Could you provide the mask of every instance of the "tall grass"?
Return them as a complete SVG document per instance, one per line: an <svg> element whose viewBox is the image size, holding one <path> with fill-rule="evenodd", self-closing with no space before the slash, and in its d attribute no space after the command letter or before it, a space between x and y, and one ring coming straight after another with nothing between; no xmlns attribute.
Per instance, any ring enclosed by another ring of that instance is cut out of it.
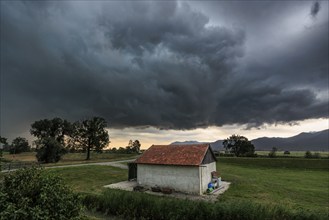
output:
<svg viewBox="0 0 329 220"><path fill-rule="evenodd" d="M175 199L171 198L154 196L142 193L134 192L130 192L108 189L101 195L84 195L84 203L87 209L103 213L106 215L112 215L121 216L125 219L130 219L169 220L218 219L289 219L328 219L328 213L316 213L305 210L291 211L279 206L266 206L254 203L250 201L242 201L209 203L201 201L195 201Z"/></svg>

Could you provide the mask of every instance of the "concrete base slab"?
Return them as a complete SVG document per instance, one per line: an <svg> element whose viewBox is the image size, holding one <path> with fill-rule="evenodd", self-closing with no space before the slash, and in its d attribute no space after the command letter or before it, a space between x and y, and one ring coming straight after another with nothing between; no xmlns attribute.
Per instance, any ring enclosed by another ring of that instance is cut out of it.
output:
<svg viewBox="0 0 329 220"><path fill-rule="evenodd" d="M152 192L150 189L144 192L146 193L159 196L163 196L176 198L194 200L201 200L210 202L214 202L218 200L219 195L223 194L229 188L230 184L230 182L221 181L221 186L210 194L196 195L183 193L181 192L175 192L171 194L164 194L160 192ZM104 187L108 188L117 189L128 191L133 191L133 188L138 185L136 181L122 181L124 182L120 182L104 186Z"/></svg>
<svg viewBox="0 0 329 220"><path fill-rule="evenodd" d="M103 186L106 188L118 189L128 191L133 191L133 187L137 186L137 181L123 181L121 182L115 183L113 184Z"/></svg>

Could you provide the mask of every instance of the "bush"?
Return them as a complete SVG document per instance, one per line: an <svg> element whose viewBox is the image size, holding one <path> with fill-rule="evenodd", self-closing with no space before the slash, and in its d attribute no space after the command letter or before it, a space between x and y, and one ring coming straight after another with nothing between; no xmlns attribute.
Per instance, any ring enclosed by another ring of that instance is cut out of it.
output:
<svg viewBox="0 0 329 220"><path fill-rule="evenodd" d="M320 158L320 153L317 152L313 154L313 158Z"/></svg>
<svg viewBox="0 0 329 220"><path fill-rule="evenodd" d="M317 153L312 154L310 151L306 151L305 154L305 156L303 157L308 158L318 158L316 159L320 158L320 154L316 152Z"/></svg>
<svg viewBox="0 0 329 220"><path fill-rule="evenodd" d="M305 154L305 156L303 157L308 158L312 158L312 153L310 151L306 151Z"/></svg>
<svg viewBox="0 0 329 220"><path fill-rule="evenodd" d="M252 152L249 152L242 155L244 157L258 157L258 155L257 154Z"/></svg>
<svg viewBox="0 0 329 220"><path fill-rule="evenodd" d="M272 150L268 155L268 157L273 158L277 157L276 156L276 152L272 152Z"/></svg>
<svg viewBox="0 0 329 220"><path fill-rule="evenodd" d="M37 152L36 156L38 161L44 163L52 163L57 162L62 158L60 157L66 153L66 151L62 145L59 142L52 138L46 138L42 140L36 145L38 145L36 150Z"/></svg>
<svg viewBox="0 0 329 220"><path fill-rule="evenodd" d="M0 219L32 219L36 220L43 219L77 219L82 215L80 215L82 207L80 198L76 195L65 185L59 177L52 175L41 169L33 168L25 168L5 175L3 181L0 186Z"/></svg>
<svg viewBox="0 0 329 220"><path fill-rule="evenodd" d="M277 155L276 156L277 148L275 147L273 147L271 151L268 155L270 158L275 158Z"/></svg>
<svg viewBox="0 0 329 220"><path fill-rule="evenodd" d="M285 156L286 155L290 155L290 151L284 151Z"/></svg>
<svg viewBox="0 0 329 220"><path fill-rule="evenodd" d="M239 155L239 157L258 157L258 154L252 152L249 152ZM231 153L230 153L224 152L226 153L219 153L219 156L222 157L235 157L235 154Z"/></svg>
<svg viewBox="0 0 329 220"><path fill-rule="evenodd" d="M233 157L236 156L232 153L220 153L219 156L222 157Z"/></svg>

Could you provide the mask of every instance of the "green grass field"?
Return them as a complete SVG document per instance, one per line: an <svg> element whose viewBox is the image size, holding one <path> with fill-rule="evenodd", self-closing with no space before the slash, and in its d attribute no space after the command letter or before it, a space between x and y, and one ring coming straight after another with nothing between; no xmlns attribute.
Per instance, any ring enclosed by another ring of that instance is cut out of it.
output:
<svg viewBox="0 0 329 220"><path fill-rule="evenodd" d="M108 166L103 166L93 165L91 166L70 167L64 168L54 168L47 170L48 172L55 173L61 176L65 181L68 184L77 192L86 193L100 193L104 190L103 186L113 183L122 181L127 180L128 176L127 171L119 168Z"/></svg>
<svg viewBox="0 0 329 220"><path fill-rule="evenodd" d="M288 169L307 170L311 169L320 170L328 170L329 168L329 160L325 159L317 159L295 158L259 158L237 157L221 157L220 159L219 157L219 162L225 164L230 164L245 167L256 168L277 168L285 170Z"/></svg>
<svg viewBox="0 0 329 220"><path fill-rule="evenodd" d="M232 183L230 188L224 195L219 198L220 202L231 201L249 200L256 203L265 204L282 205L294 210L305 209L322 212L328 212L329 202L329 189L328 160L321 159L285 158L219 158L217 164L217 169L220 173L223 180L228 181ZM86 166L82 167L77 167L54 169L48 171L60 174L77 192L92 193L101 193L104 185L125 180L127 179L127 170L106 166Z"/></svg>
<svg viewBox="0 0 329 220"><path fill-rule="evenodd" d="M220 203L234 204L236 202L242 201L259 204L284 207L294 212L305 211L309 210L313 212L322 213L329 213L329 177L328 172L329 160L325 159L284 158L218 158L217 169L221 175L223 180L231 182L230 189L219 198ZM104 190L103 186L112 183L122 181L127 179L127 170L108 166L95 166L88 166L50 169L47 171L61 175L68 184L77 192L102 195Z"/></svg>
<svg viewBox="0 0 329 220"><path fill-rule="evenodd" d="M273 204L282 205L296 211L300 209L306 210L307 209L319 212L329 212L329 189L328 160L309 160L300 162L295 159L280 159L242 158L220 158L217 164L217 169L222 175L222 179L232 183L229 190L220 198L220 201L239 200L250 200L257 203L264 204ZM303 168L300 168L300 164L303 164ZM273 165L274 168L268 167Z"/></svg>
<svg viewBox="0 0 329 220"><path fill-rule="evenodd" d="M287 157L304 157L305 155L305 151L290 151L290 154L284 154L284 151L278 151L277 150L276 155L282 157L280 156ZM320 157L327 157L329 156L329 152L327 151L312 151L312 153L319 153ZM255 152L257 155L264 156L269 156L267 155L271 152L269 151L257 151Z"/></svg>

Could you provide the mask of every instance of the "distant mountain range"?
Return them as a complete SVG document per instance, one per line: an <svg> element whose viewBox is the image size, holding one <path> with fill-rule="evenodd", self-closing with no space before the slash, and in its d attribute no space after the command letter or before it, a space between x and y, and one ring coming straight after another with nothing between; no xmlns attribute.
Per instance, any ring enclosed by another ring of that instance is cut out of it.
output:
<svg viewBox="0 0 329 220"><path fill-rule="evenodd" d="M300 151L310 150L317 151L328 151L329 129L317 132L310 132L308 133L304 132L292 137L284 138L271 138L265 137L259 138L252 140L252 142L257 150L271 150L273 146L281 150Z"/></svg>
<svg viewBox="0 0 329 220"><path fill-rule="evenodd" d="M181 142L177 141L170 144L173 145L187 145L200 144L209 143L214 151L218 151L223 150L223 144L222 146L223 140L218 140L214 142L201 142L190 140L192 141L185 141Z"/></svg>
<svg viewBox="0 0 329 220"><path fill-rule="evenodd" d="M251 140L254 145L256 150L270 150L274 147L276 147L280 150L299 151L304 151L308 150L315 151L329 151L329 145L328 141L329 137L329 129L317 132L307 132L309 133L304 132L294 136L286 138L272 137L263 137ZM222 144L223 140L217 140L217 141L209 143L214 151L218 151L219 150L223 150L223 146ZM176 145L183 144L181 145L192 144L197 144L206 143L208 142L189 141L179 142L177 141L170 144Z"/></svg>

